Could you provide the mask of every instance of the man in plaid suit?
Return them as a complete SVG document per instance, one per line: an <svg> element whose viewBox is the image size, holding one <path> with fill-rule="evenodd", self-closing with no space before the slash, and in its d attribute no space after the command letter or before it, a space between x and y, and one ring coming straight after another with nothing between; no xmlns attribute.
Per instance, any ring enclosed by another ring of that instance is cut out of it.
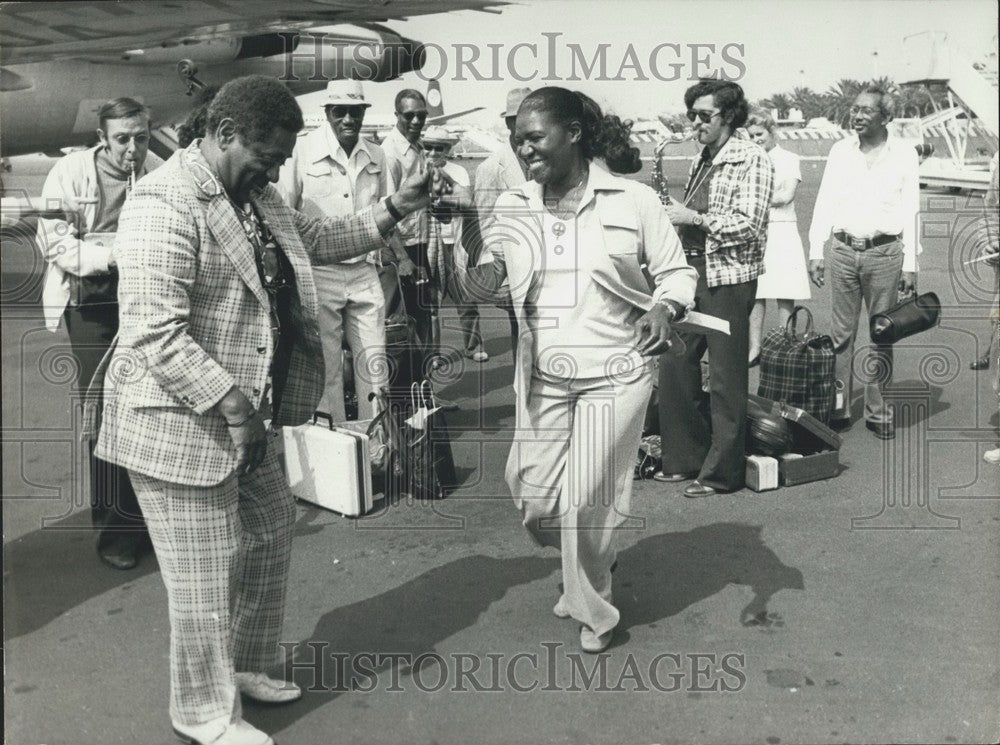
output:
<svg viewBox="0 0 1000 745"><path fill-rule="evenodd" d="M730 336L713 332L703 335L679 332L687 347L683 355L665 354L660 361L659 393L663 470L653 478L673 483L695 478L683 491L686 497L705 497L742 488L745 480L745 426L748 381L749 315L755 300L757 277L763 273L763 249L766 244L768 215L773 189L773 170L766 151L749 140L742 129L748 117L748 105L741 87L730 81L703 80L686 90L684 100L702 150L692 163L683 203L671 203L665 208L680 237L689 264L699 272L695 308L729 321ZM701 388L700 361L707 347L710 367L710 398L706 403Z"/></svg>
<svg viewBox="0 0 1000 745"><path fill-rule="evenodd" d="M167 589L171 630L171 716L175 732L187 742L220 745L269 745L272 738L242 720L239 693L271 703L294 700L302 694L293 683L270 679L262 672L277 662L277 646L284 610L295 506L259 413L270 385L274 424L299 425L312 415L324 385L324 366L317 321L318 302L310 264L334 263L378 248L401 217L429 204L428 176L421 172L408 179L392 197L346 218L309 218L288 208L273 187L282 163L290 156L303 121L297 102L283 85L273 79L253 75L224 85L208 109L205 139L174 155L161 169L138 185L122 213L115 249L119 264L121 324L116 346L104 361L104 414L97 447L100 456L128 469L146 519Z"/></svg>

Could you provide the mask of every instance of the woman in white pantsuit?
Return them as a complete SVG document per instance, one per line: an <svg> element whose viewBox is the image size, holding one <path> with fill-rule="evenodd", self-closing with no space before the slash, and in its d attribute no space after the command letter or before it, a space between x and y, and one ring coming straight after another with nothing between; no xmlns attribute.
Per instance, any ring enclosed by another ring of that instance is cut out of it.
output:
<svg viewBox="0 0 1000 745"><path fill-rule="evenodd" d="M611 568L615 560L613 531L629 513L632 469L651 388L651 360L669 346L671 320L692 305L697 274L686 264L681 245L654 192L647 186L613 176L591 161L603 157L612 169L629 155L630 146L620 127L608 127L598 107L586 107L582 95L555 86L532 92L520 105L514 138L519 157L527 164L529 182L500 196L480 264L469 272L468 292L485 297L508 278L520 331L515 371L516 431L506 470L507 481L530 535L541 545L561 549L564 592L553 609L557 616L579 620L581 647L595 653L609 646L619 615L612 598Z"/></svg>

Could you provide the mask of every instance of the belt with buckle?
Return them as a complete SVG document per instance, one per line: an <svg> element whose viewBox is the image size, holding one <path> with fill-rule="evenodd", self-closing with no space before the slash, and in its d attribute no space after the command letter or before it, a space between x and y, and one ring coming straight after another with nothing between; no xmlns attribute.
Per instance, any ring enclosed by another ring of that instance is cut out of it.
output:
<svg viewBox="0 0 1000 745"><path fill-rule="evenodd" d="M900 240L901 235L881 235L870 238L858 238L841 231L834 233L834 237L839 241L849 246L856 251L864 251L876 247L888 244Z"/></svg>

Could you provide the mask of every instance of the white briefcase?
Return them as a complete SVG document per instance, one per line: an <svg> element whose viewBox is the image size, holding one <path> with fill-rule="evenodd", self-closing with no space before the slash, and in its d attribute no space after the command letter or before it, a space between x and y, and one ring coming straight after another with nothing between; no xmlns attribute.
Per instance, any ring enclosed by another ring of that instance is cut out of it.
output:
<svg viewBox="0 0 1000 745"><path fill-rule="evenodd" d="M373 504L372 483L368 437L361 433L333 428L332 424L320 423L315 420L311 423L296 427L283 427L284 457L288 481L292 494L296 497L347 516L359 516L371 510Z"/></svg>

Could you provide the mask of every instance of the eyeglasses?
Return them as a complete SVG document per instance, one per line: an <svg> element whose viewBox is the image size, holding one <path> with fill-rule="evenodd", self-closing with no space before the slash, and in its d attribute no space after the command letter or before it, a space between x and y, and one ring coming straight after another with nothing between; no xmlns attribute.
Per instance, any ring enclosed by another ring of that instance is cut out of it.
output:
<svg viewBox="0 0 1000 745"><path fill-rule="evenodd" d="M424 144L423 149L427 152L446 152L449 146L440 144Z"/></svg>
<svg viewBox="0 0 1000 745"><path fill-rule="evenodd" d="M710 112L702 111L688 110L686 115L690 122L694 122L697 118L702 123L708 124L716 116L720 115L721 111Z"/></svg>
<svg viewBox="0 0 1000 745"><path fill-rule="evenodd" d="M853 116L859 114L863 114L867 116L871 116L880 113L878 109L867 107L852 106L849 110L849 114Z"/></svg>
<svg viewBox="0 0 1000 745"><path fill-rule="evenodd" d="M407 121L417 120L422 121L426 120L427 116L427 111L409 111L407 112L396 112L397 116L401 117Z"/></svg>
<svg viewBox="0 0 1000 745"><path fill-rule="evenodd" d="M327 106L327 112L331 114L335 118L343 118L348 115L355 119L361 118L364 114L365 107L358 105L352 106L342 105Z"/></svg>

